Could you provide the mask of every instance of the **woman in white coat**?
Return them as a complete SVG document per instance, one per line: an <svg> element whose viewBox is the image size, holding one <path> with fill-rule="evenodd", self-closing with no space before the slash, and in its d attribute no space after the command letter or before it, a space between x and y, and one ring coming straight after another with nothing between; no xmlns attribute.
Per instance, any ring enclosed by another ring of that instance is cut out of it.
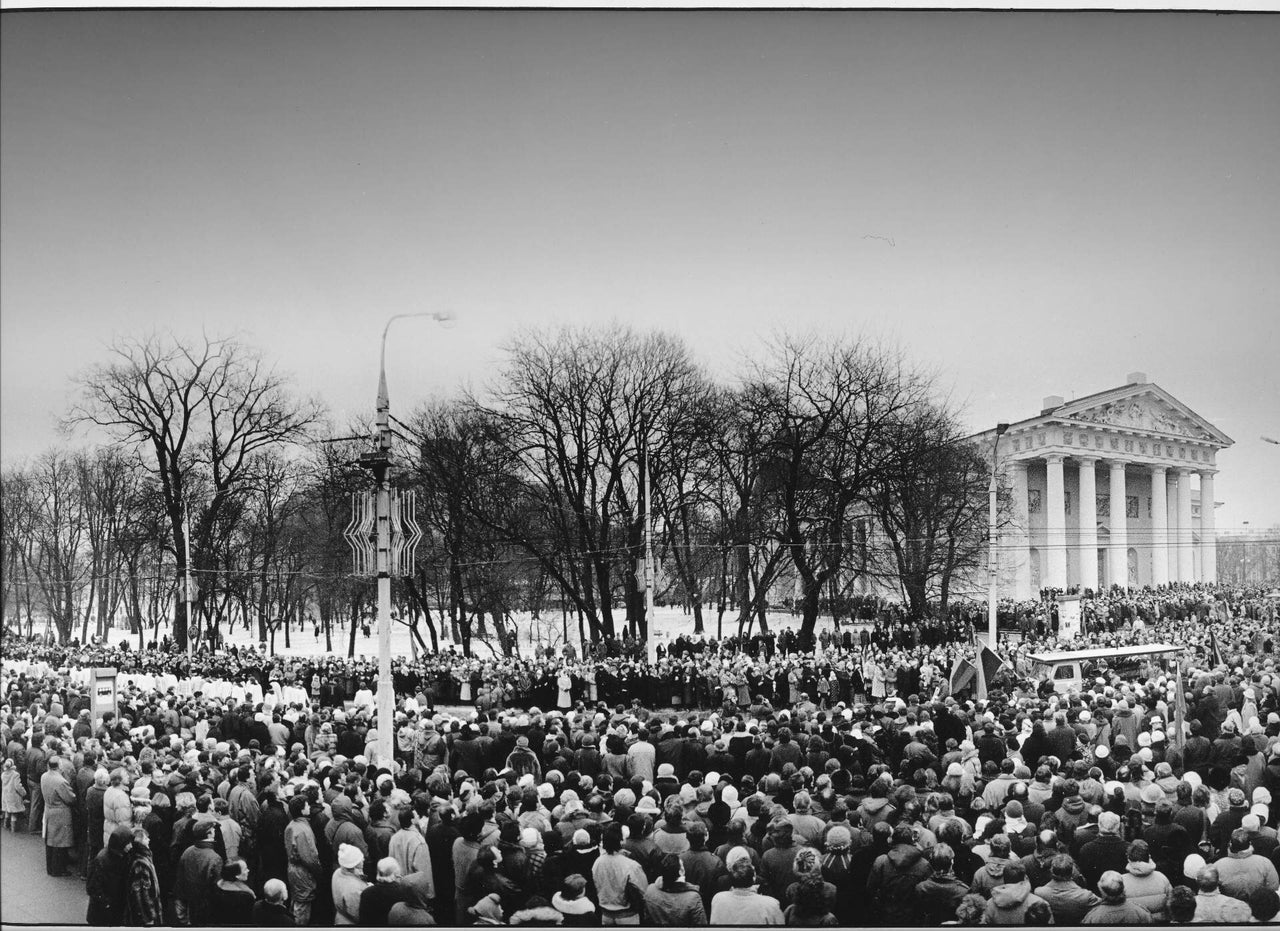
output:
<svg viewBox="0 0 1280 931"><path fill-rule="evenodd" d="M114 830L119 826L131 828L133 824L133 806L128 787L125 785L126 775L124 768L117 768L110 773L109 785L103 798L104 822L103 843L106 844Z"/></svg>
<svg viewBox="0 0 1280 931"><path fill-rule="evenodd" d="M572 680L566 671L562 670L557 679L557 684L559 692L557 700L557 707L560 709L568 709L572 707L571 690L572 684Z"/></svg>

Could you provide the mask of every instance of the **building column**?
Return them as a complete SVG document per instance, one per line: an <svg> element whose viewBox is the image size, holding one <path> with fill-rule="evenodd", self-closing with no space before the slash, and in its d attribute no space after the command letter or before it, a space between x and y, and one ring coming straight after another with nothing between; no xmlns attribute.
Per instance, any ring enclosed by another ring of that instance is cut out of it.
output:
<svg viewBox="0 0 1280 931"><path fill-rule="evenodd" d="M1030 534L1028 504L1028 463L1024 460L1016 460L1011 463L1013 478L1013 519L1014 525L1011 536L1014 542L1010 551L1015 571L1015 598L1019 600L1028 600L1035 597L1031 590L1030 551Z"/></svg>
<svg viewBox="0 0 1280 931"><path fill-rule="evenodd" d="M1163 466L1151 466L1151 518L1152 522L1151 557L1153 585L1164 585L1170 581L1168 550L1169 537L1167 487L1167 469Z"/></svg>
<svg viewBox="0 0 1280 931"><path fill-rule="evenodd" d="M1080 586L1082 590L1089 589L1096 591L1098 587L1098 570L1096 504L1095 457L1079 457L1079 486L1078 490L1079 534Z"/></svg>
<svg viewBox="0 0 1280 931"><path fill-rule="evenodd" d="M1216 561L1216 527L1214 493L1214 469L1200 472L1201 581L1207 583L1217 583Z"/></svg>
<svg viewBox="0 0 1280 931"><path fill-rule="evenodd" d="M1192 507L1190 469L1176 469L1178 487L1177 500L1178 526L1177 530L1178 578L1180 582L1190 583L1194 581Z"/></svg>
<svg viewBox="0 0 1280 931"><path fill-rule="evenodd" d="M1109 525L1110 537L1108 555L1108 563L1109 577L1112 583L1128 588L1127 526L1125 467L1124 461L1111 461L1110 466L1109 509Z"/></svg>
<svg viewBox="0 0 1280 931"><path fill-rule="evenodd" d="M1048 577L1045 583L1048 588L1065 589L1067 577L1064 456L1059 454L1046 455L1047 469L1046 537Z"/></svg>

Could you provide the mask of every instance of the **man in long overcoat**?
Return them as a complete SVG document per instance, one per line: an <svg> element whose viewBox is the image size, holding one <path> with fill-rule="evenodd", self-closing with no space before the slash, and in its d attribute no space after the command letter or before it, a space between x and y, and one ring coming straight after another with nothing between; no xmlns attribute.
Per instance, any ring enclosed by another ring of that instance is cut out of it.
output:
<svg viewBox="0 0 1280 931"><path fill-rule="evenodd" d="M47 874L51 876L61 876L66 875L70 849L75 845L75 834L73 826L73 809L75 802L75 791L60 770L61 759L50 756L47 763L48 771L42 775L39 786L44 808L44 824Z"/></svg>

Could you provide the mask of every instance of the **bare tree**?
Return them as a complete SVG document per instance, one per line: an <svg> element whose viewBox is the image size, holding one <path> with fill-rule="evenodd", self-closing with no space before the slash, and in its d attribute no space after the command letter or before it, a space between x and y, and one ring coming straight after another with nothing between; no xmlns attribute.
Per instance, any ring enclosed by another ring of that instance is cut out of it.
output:
<svg viewBox="0 0 1280 931"><path fill-rule="evenodd" d="M593 330L564 329L523 333L508 346L506 369L492 389L493 404L476 404L501 424L508 457L545 523L538 534L509 524L501 529L507 539L534 557L584 615L594 638L615 635L614 602L621 595L639 636L645 635L647 620L636 615L636 581L633 568L639 555L639 453L643 416L656 425L674 396L683 394L697 373L684 344L662 333L641 334L617 325ZM668 440L657 430L649 438L651 452Z"/></svg>
<svg viewBox="0 0 1280 931"><path fill-rule="evenodd" d="M32 474L37 514L33 529L36 555L32 567L49 620L63 643L72 639L83 590L91 578L92 563L85 555L85 499L81 493L76 466L72 456L58 450L51 450L36 461Z"/></svg>
<svg viewBox="0 0 1280 931"><path fill-rule="evenodd" d="M756 377L771 402L768 411L772 429L769 452L770 494L778 510L777 543L785 549L801 581L801 642L812 639L824 589L845 563L851 528L871 496L878 473L889 456L894 427L927 403L927 380L909 369L901 352L866 341L782 337L759 367Z"/></svg>
<svg viewBox="0 0 1280 931"><path fill-rule="evenodd" d="M28 637L33 633L37 586L34 575L36 558L36 528L39 518L39 509L31 468L14 466L5 470L0 487L0 517L0 544L3 548L3 569L0 589L3 593L3 619L12 616L14 632L22 631L22 612L25 608Z"/></svg>
<svg viewBox="0 0 1280 931"><path fill-rule="evenodd" d="M213 574L217 570L210 544L225 510L242 488L257 452L301 440L319 412L315 402L299 402L290 397L284 380L268 368L257 352L232 339L204 339L189 344L170 338L122 339L110 348L111 361L90 368L77 379L81 395L70 412L69 423L91 423L107 429L118 442L146 448L148 466L157 477L169 522L176 570L180 577L187 569L184 545L183 513L193 504L193 487L203 480L209 495L193 515L192 561L197 572ZM174 632L178 648L186 648L189 620L184 609L177 617Z"/></svg>
<svg viewBox="0 0 1280 931"><path fill-rule="evenodd" d="M941 406L922 406L914 415L888 428L888 453L877 472L874 492L868 502L888 546L870 547L871 558L880 577L898 581L913 616L925 616L936 597L941 615L946 613L953 580L983 565L988 531L988 485L991 469L984 454L963 437L953 414Z"/></svg>

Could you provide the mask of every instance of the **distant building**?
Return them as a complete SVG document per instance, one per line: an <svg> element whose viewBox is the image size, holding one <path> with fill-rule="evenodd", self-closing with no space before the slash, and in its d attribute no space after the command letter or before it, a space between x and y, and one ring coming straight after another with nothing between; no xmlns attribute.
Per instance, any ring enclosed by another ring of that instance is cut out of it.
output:
<svg viewBox="0 0 1280 931"><path fill-rule="evenodd" d="M1217 581L1214 483L1218 452L1234 444L1232 439L1142 373L1132 373L1124 385L1066 402L1060 397L1047 397L1039 415L1013 423L999 441L998 470L1012 486L1012 517L999 532L999 596L1032 599L1043 588L1106 588L1114 584L1137 587L1175 582ZM973 437L989 450L996 437L993 429Z"/></svg>

